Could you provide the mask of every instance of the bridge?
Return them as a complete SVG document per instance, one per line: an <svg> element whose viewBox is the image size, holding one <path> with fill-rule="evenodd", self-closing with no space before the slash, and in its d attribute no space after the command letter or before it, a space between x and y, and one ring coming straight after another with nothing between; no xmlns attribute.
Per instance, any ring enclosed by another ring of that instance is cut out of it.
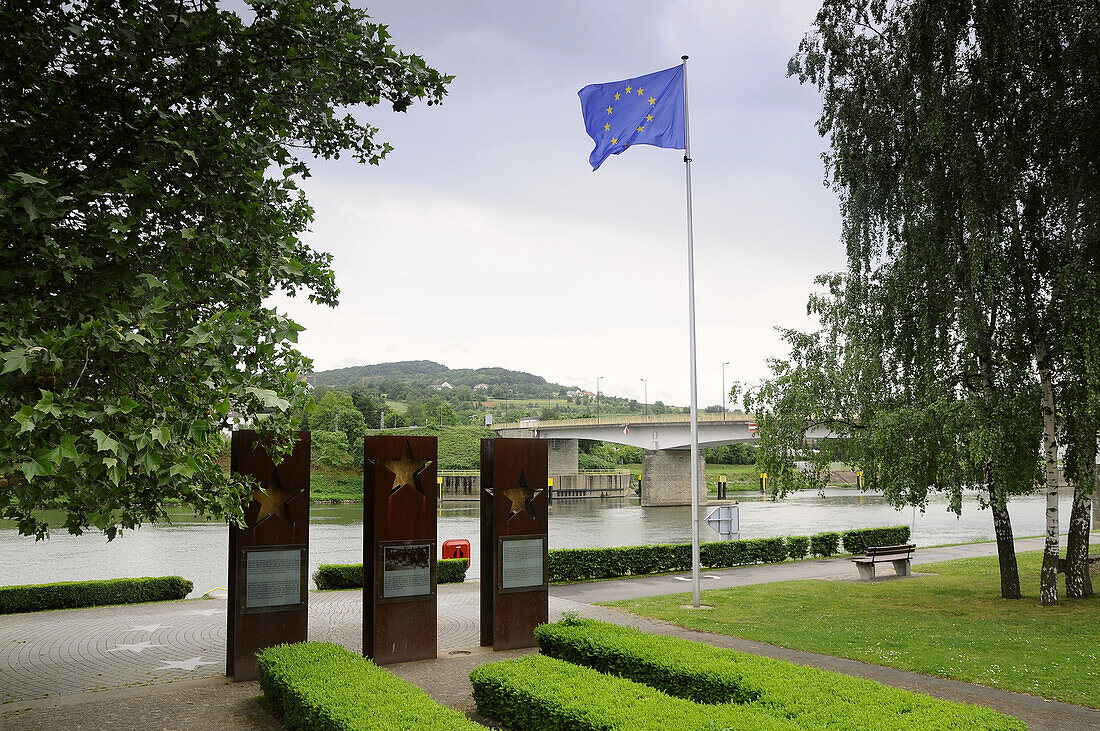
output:
<svg viewBox="0 0 1100 731"><path fill-rule="evenodd" d="M690 504L690 414L633 415L609 415L594 419L559 420L541 421L532 419L492 426L499 436L517 438L546 438L549 443L549 471L551 475L578 474L578 439L586 439L603 441L643 448L642 506ZM742 414L700 413L698 435L700 448L753 441L755 425L752 419ZM705 457L700 451L698 465L700 502L706 502Z"/></svg>

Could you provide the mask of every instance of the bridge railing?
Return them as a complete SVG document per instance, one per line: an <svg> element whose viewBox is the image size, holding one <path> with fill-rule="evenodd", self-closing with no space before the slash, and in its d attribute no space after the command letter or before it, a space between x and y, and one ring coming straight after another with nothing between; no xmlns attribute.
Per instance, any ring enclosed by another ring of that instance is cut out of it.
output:
<svg viewBox="0 0 1100 731"><path fill-rule="evenodd" d="M649 415L631 414L605 414L598 418L574 419L497 423L492 425L493 430L524 428L544 428L590 426L619 426L643 424L657 424L690 423L690 414L653 414ZM738 412L731 412L724 415L720 413L698 413L699 423L727 422L740 423L752 423L755 417Z"/></svg>

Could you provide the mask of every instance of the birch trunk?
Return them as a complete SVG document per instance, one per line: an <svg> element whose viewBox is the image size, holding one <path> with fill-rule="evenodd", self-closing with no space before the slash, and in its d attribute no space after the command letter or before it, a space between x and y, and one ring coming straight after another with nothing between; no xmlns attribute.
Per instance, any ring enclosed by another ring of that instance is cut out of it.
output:
<svg viewBox="0 0 1100 731"><path fill-rule="evenodd" d="M1021 591L1010 516L1007 507L1007 496L997 483L992 459L988 459L985 468L986 486L989 496L997 546L1002 598L1011 599L1021 599ZM988 354L988 338L983 338L978 359L982 385L982 392L988 415L992 412L995 395L994 391L992 361ZM991 317L990 328L995 327L996 314ZM973 295L970 302L975 302Z"/></svg>
<svg viewBox="0 0 1100 731"><path fill-rule="evenodd" d="M1011 599L1021 599L1021 591L1010 516L1007 507L1007 498L998 491L992 479L988 478L987 484L997 544L1002 598Z"/></svg>
<svg viewBox="0 0 1100 731"><path fill-rule="evenodd" d="M1066 561L1066 596L1070 598L1084 598L1093 596L1093 589L1089 572L1088 560L1092 502L1091 485L1081 490L1075 490L1070 519Z"/></svg>
<svg viewBox="0 0 1100 731"><path fill-rule="evenodd" d="M1070 598L1084 598L1093 596L1093 591L1088 562L1092 505L1092 493L1096 486L1095 473L1086 476L1077 476L1074 480L1074 496L1069 524L1069 533L1067 541L1066 572L1066 595Z"/></svg>
<svg viewBox="0 0 1100 731"><path fill-rule="evenodd" d="M1059 555L1059 524L1056 415L1052 381L1045 346L1039 343L1035 354L1042 395L1044 475L1046 494L1046 525L1044 554L1040 577L1040 604L1046 606L1058 604L1057 566Z"/></svg>

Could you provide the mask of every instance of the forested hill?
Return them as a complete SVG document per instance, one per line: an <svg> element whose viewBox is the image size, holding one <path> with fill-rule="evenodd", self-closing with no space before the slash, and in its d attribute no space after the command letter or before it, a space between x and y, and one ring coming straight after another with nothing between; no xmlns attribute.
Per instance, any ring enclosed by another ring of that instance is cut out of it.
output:
<svg viewBox="0 0 1100 731"><path fill-rule="evenodd" d="M368 387L373 386L394 395L410 389L416 391L445 382L456 388L464 386L471 389L480 384L487 384L488 396L498 398L544 398L549 394L558 395L578 387L546 382L545 378L528 373L499 368L453 369L432 361L418 360L365 365L317 372L310 377L310 382L316 387L326 386L340 388L355 386Z"/></svg>

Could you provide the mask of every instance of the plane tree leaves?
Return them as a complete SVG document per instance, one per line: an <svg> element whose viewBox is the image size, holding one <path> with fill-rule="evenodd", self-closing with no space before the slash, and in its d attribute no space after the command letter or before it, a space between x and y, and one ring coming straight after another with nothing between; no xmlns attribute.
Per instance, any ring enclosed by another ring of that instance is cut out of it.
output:
<svg viewBox="0 0 1100 731"><path fill-rule="evenodd" d="M0 228L0 516L16 521L22 533L44 538L51 528L34 508L59 508L65 517L60 527L76 534L93 527L107 535L164 517L164 504L173 500L216 519L239 520L247 486L235 483L218 464L232 419L245 420L268 432L277 458L288 449L298 425L295 418L312 400L302 376L311 365L293 346L300 327L263 303L279 291L333 307L339 297L329 255L312 249L300 240L314 213L298 186L313 159L349 155L358 162L378 164L391 148L348 110L381 103L402 112L415 102L440 103L450 80L419 58L394 48L385 26L339 0L254 0L235 12L210 0L168 1L13 0L0 9Z"/></svg>

